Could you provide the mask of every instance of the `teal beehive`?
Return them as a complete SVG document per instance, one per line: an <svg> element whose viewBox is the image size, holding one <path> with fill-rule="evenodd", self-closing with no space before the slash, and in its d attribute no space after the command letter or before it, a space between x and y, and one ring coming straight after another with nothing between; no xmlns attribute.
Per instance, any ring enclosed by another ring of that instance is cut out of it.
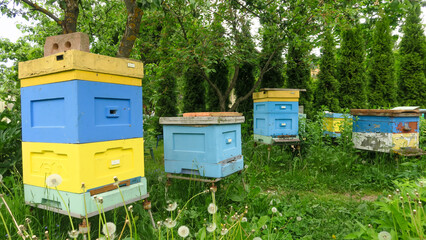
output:
<svg viewBox="0 0 426 240"><path fill-rule="evenodd" d="M218 178L224 177L243 169L243 158L241 148L241 123L245 121L243 116L235 116L235 114L223 113L218 116L213 113L195 113L193 114L184 114L184 117L166 117L160 118L160 124L163 124L164 148L165 171L169 173L188 174L193 174L205 177Z"/></svg>

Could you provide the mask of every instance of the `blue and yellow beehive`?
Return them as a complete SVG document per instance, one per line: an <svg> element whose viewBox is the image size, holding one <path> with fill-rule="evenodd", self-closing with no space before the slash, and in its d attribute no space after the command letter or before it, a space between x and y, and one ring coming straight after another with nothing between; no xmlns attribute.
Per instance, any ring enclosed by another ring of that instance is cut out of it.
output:
<svg viewBox="0 0 426 240"><path fill-rule="evenodd" d="M26 202L39 207L66 214L66 209L56 190L46 186L46 178L53 173L62 176L62 183L57 187L69 209L72 216L79 217L85 216L84 206L86 202L88 216L96 215L98 211L94 198L95 195L104 197L103 208L109 210L124 204L119 191L114 184L114 176L119 179L125 202L133 202L147 197L147 186L144 174L142 110L142 88L143 64L132 60L109 57L76 50L75 49L19 64L19 77L21 81L22 125L23 144L23 177ZM82 182L86 186L82 190Z"/></svg>
<svg viewBox="0 0 426 240"><path fill-rule="evenodd" d="M264 88L259 92L253 93L254 107L254 117L253 121L254 139L257 142L268 144L274 144L277 139L284 139L293 140L298 139L299 117L299 99L301 90L297 89Z"/></svg>
<svg viewBox="0 0 426 240"><path fill-rule="evenodd" d="M398 152L408 150L419 149L419 121L420 113L417 107L402 107L388 110L366 109L352 109L351 112L354 118L353 127L353 139L354 147L358 149L382 152Z"/></svg>
<svg viewBox="0 0 426 240"><path fill-rule="evenodd" d="M333 137L340 137L345 123L345 121L352 121L352 116L349 114L327 112L326 112L325 111L324 118L323 127L324 131L324 135L327 135ZM348 122L348 124L352 124L350 123Z"/></svg>
<svg viewBox="0 0 426 240"><path fill-rule="evenodd" d="M192 114L184 114L184 117L164 117L160 118L160 124L163 124L164 148L165 171L169 173L186 174L191 174L214 178L221 178L243 169L243 159L241 147L241 123L244 122L244 118L241 114L225 113L194 113Z"/></svg>

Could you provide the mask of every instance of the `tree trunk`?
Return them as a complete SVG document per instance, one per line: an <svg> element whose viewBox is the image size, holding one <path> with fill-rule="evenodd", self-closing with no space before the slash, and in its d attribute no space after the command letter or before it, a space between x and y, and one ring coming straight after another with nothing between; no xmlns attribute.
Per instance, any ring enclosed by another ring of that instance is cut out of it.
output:
<svg viewBox="0 0 426 240"><path fill-rule="evenodd" d="M67 0L65 1L66 5L66 9L64 9L65 13L64 19L61 25L62 25L63 30L63 34L66 34L76 32L78 15L79 13L79 8L78 6L79 0Z"/></svg>
<svg viewBox="0 0 426 240"><path fill-rule="evenodd" d="M131 52L133 48L134 43L139 33L142 15L143 15L143 11L138 7L135 0L124 0L127 10L127 17L126 28L124 33L116 56L124 58L129 58Z"/></svg>

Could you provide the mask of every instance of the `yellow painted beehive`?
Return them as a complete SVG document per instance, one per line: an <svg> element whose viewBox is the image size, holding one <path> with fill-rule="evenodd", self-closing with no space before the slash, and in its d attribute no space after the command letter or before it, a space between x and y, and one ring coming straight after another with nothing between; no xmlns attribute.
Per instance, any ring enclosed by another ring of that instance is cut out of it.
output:
<svg viewBox="0 0 426 240"><path fill-rule="evenodd" d="M82 193L81 184L85 183L87 190L104 186L113 183L113 176L118 177L121 181L130 179L132 183L139 180L134 178L144 177L143 143L143 138L130 139L80 144L45 143L29 142L23 142L23 174L24 184L42 187L46 187L46 177L52 174L59 174L62 178L62 183L58 186L58 190L75 193Z"/></svg>

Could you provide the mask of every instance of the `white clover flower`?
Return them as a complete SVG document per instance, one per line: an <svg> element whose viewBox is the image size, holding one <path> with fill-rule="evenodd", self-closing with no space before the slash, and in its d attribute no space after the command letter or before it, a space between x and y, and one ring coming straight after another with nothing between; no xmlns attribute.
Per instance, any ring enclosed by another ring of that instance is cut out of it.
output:
<svg viewBox="0 0 426 240"><path fill-rule="evenodd" d="M254 240L263 240L259 237L255 237L255 238L252 239Z"/></svg>
<svg viewBox="0 0 426 240"><path fill-rule="evenodd" d="M53 174L49 175L46 179L46 185L49 187L54 188L60 185L62 181L62 177L58 174Z"/></svg>
<svg viewBox="0 0 426 240"><path fill-rule="evenodd" d="M171 203L168 203L166 210L170 212L175 210L177 207L177 203L175 202Z"/></svg>
<svg viewBox="0 0 426 240"><path fill-rule="evenodd" d="M272 213L277 213L278 211L276 207L272 207L271 209Z"/></svg>
<svg viewBox="0 0 426 240"><path fill-rule="evenodd" d="M381 240L391 240L392 238L390 233L386 231L383 231L378 234L378 239Z"/></svg>
<svg viewBox="0 0 426 240"><path fill-rule="evenodd" d="M302 219L303 218L299 216L295 219L298 221L301 221Z"/></svg>
<svg viewBox="0 0 426 240"><path fill-rule="evenodd" d="M242 217L241 222L247 222L247 218L246 217Z"/></svg>
<svg viewBox="0 0 426 240"><path fill-rule="evenodd" d="M210 203L208 207L208 212L211 214L213 214L217 212L218 208L214 203Z"/></svg>
<svg viewBox="0 0 426 240"><path fill-rule="evenodd" d="M163 222L166 227L168 228L172 228L176 226L176 220L172 220L169 218L168 218Z"/></svg>
<svg viewBox="0 0 426 240"><path fill-rule="evenodd" d="M180 237L185 238L189 235L189 229L188 227L183 225L184 226L180 226L178 230L178 233Z"/></svg>
<svg viewBox="0 0 426 240"><path fill-rule="evenodd" d="M226 228L222 228L221 233L221 235L226 235L228 233L228 229Z"/></svg>
<svg viewBox="0 0 426 240"><path fill-rule="evenodd" d="M212 232L216 230L216 223L211 223L206 227L208 228L206 228L208 232Z"/></svg>
<svg viewBox="0 0 426 240"><path fill-rule="evenodd" d="M104 235L111 237L115 232L116 230L116 226L115 224L111 222L108 222L104 225L103 226L102 231Z"/></svg>
<svg viewBox="0 0 426 240"><path fill-rule="evenodd" d="M70 238L75 239L77 239L79 234L79 232L75 230L71 230L73 231L68 232Z"/></svg>

